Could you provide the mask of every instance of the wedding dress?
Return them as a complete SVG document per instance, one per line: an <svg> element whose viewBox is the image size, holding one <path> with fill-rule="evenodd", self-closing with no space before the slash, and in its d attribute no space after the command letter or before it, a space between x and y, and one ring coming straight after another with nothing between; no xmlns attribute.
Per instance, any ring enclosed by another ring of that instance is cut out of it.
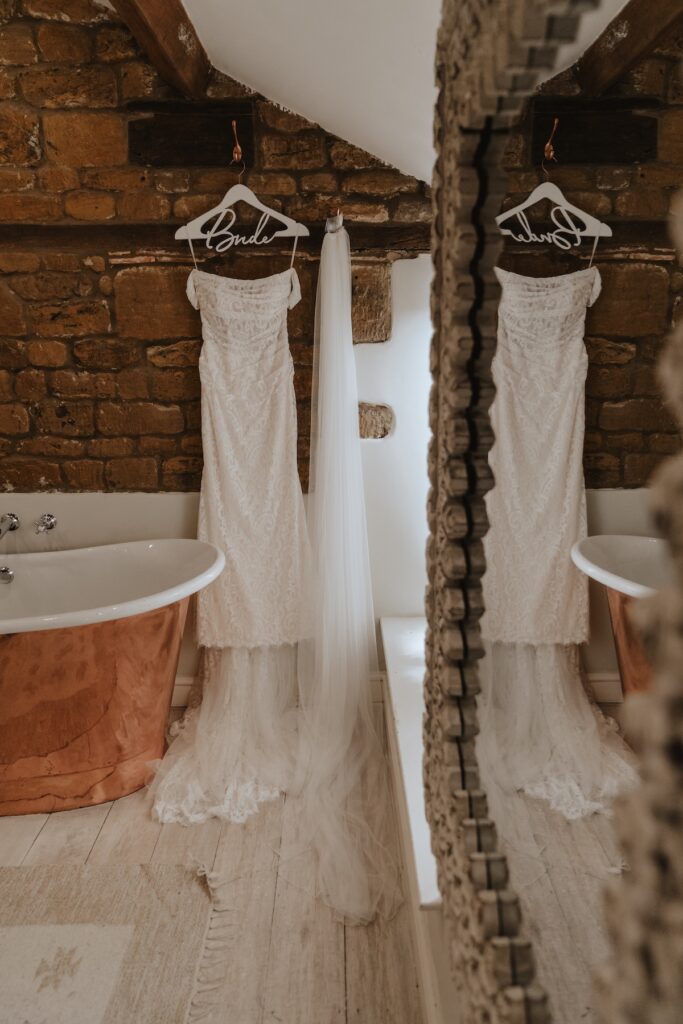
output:
<svg viewBox="0 0 683 1024"><path fill-rule="evenodd" d="M495 270L501 285L497 349L492 368L497 393L490 414L496 439L489 458L496 484L486 499L490 528L484 540L487 568L483 583L485 611L481 626L488 650L482 666L481 732L477 746L483 773L507 791L520 791L545 801L570 820L609 808L612 797L636 782L635 761L616 731L586 696L580 670L578 645L589 640L587 578L574 567L569 554L574 543L586 535L586 502L583 478L584 388L587 366L584 333L586 310L600 294L601 282L597 267L575 273L549 278L530 278L500 269Z"/></svg>
<svg viewBox="0 0 683 1024"><path fill-rule="evenodd" d="M162 822L198 823L214 815L240 823L256 811L260 802L274 799L291 784L296 754L296 643L311 633L311 556L296 457L297 422L292 363L287 334L287 313L301 298L295 269L254 281L219 277L194 269L188 278L187 298L201 312L203 343L199 366L202 389L202 436L204 460L197 536L221 547L227 559L223 573L198 596L197 637L203 648L203 703L188 715L158 769L151 787L156 817Z"/></svg>

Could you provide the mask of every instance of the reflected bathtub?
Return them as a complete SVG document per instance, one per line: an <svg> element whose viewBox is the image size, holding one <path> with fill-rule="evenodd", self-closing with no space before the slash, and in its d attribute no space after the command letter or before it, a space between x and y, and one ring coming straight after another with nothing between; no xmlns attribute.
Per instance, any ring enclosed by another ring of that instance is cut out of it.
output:
<svg viewBox="0 0 683 1024"><path fill-rule="evenodd" d="M48 812L96 804L121 797L143 787L148 774L147 763L163 756L167 722L189 598L216 578L224 567L224 555L214 547L198 540L169 539L126 543L46 553L0 554L0 563L14 572L13 583L0 585L0 815Z"/></svg>

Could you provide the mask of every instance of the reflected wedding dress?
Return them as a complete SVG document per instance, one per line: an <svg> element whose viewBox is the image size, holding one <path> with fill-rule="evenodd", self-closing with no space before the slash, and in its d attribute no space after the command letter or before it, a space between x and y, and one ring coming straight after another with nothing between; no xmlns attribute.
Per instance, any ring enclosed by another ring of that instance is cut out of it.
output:
<svg viewBox="0 0 683 1024"><path fill-rule="evenodd" d="M634 759L619 736L586 695L581 678L578 645L588 641L588 583L569 558L572 545L586 534L586 501L583 477L584 389L587 366L584 333L586 310L600 294L601 282L597 267L550 278L531 278L496 269L503 291L499 308L498 344L492 370L497 393L490 413L496 440L489 457L496 483L486 499L490 528L484 540L487 568L483 582L485 610L481 628L488 647L482 670L481 732L477 746L483 774L509 792L515 790L543 800L569 820L609 809L611 798L636 781Z"/></svg>
<svg viewBox="0 0 683 1024"><path fill-rule="evenodd" d="M275 799L291 782L295 759L296 643L311 634L310 593L311 557L296 456L297 422L292 363L287 336L287 313L301 298L295 269L255 281L219 277L194 269L188 278L187 297L201 311L203 343L199 366L202 389L202 434L204 461L197 536L222 548L226 561L224 572L198 596L198 641L204 648L202 705L187 715L151 786L156 817L162 822L199 823L214 815L240 823L256 811L260 802Z"/></svg>

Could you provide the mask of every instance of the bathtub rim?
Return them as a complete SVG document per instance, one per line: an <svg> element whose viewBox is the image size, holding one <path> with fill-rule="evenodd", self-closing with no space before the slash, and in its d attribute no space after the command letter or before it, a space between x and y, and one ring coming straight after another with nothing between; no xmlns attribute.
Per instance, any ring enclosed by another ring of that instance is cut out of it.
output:
<svg viewBox="0 0 683 1024"><path fill-rule="evenodd" d="M151 546L164 544L179 548L189 545L200 545L214 552L214 560L205 570L169 588L116 604L60 612L50 615L38 615L9 618L0 618L0 636L92 625L108 621L127 618L170 605L196 593L215 580L225 568L225 554L214 545L208 542L190 538L156 538L90 546L79 548L37 552L0 553L0 562L21 560L29 565L31 561L48 557L53 561L65 560L78 554L111 552L138 546L147 549Z"/></svg>
<svg viewBox="0 0 683 1024"><path fill-rule="evenodd" d="M593 562L583 549L587 542L605 539L615 539L627 541L635 541L640 544L666 545L664 541L659 537L619 534L594 534L576 542L571 548L571 558L575 566L589 578L621 594L638 599L652 596L658 592L657 588L631 580L624 576L603 567Z"/></svg>

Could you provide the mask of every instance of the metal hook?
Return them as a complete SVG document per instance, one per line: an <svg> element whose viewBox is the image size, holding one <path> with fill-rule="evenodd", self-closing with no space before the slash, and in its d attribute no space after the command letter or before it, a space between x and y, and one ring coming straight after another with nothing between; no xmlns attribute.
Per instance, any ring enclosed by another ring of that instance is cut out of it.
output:
<svg viewBox="0 0 683 1024"><path fill-rule="evenodd" d="M557 162L557 159L553 143L553 139L559 125L559 118L554 116L552 130L549 137L544 146L544 156L541 165L544 174L547 180L549 177L549 173L545 165L546 160Z"/></svg>
<svg viewBox="0 0 683 1024"><path fill-rule="evenodd" d="M237 129L237 123L234 118L231 123L234 140L234 147L233 147L231 164L241 162L242 166L238 176L238 181L240 182L246 170L246 165L243 156L243 152L238 138Z"/></svg>

